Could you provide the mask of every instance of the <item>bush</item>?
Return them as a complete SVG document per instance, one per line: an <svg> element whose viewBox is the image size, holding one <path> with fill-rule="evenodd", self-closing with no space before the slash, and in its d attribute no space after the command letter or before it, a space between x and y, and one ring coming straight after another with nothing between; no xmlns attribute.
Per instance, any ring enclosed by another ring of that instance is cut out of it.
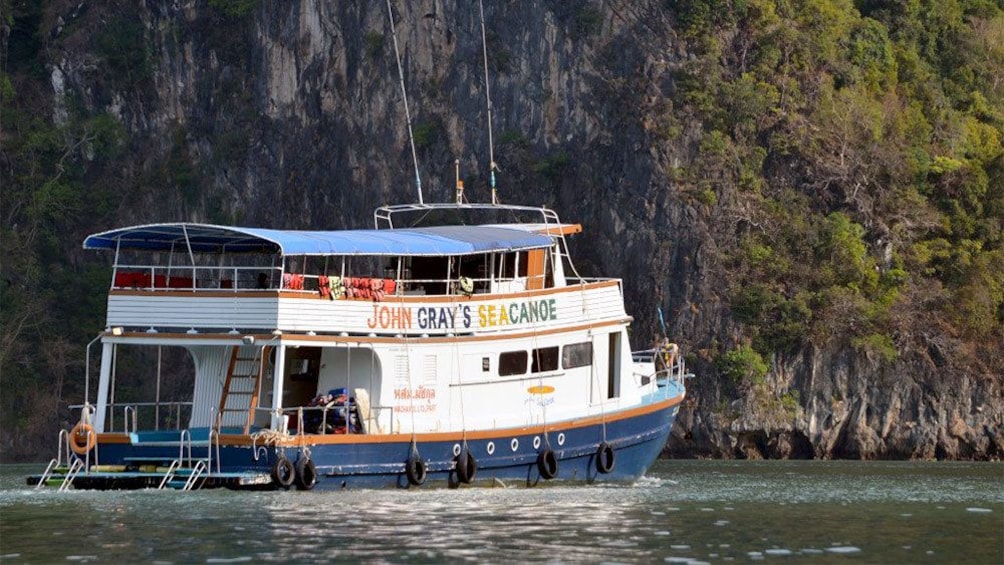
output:
<svg viewBox="0 0 1004 565"><path fill-rule="evenodd" d="M715 361L720 374L730 379L736 384L749 385L756 385L763 384L769 369L767 364L759 353L749 346L743 346L719 356Z"/></svg>
<svg viewBox="0 0 1004 565"><path fill-rule="evenodd" d="M123 16L111 21L95 37L97 52L108 65L110 78L121 86L132 89L151 78L152 68L149 59L148 43L145 38L145 29L141 21L133 21Z"/></svg>
<svg viewBox="0 0 1004 565"><path fill-rule="evenodd" d="M562 176L569 165L570 159L567 153L563 151L558 152L540 160L533 166L534 172L553 182L558 181Z"/></svg>
<svg viewBox="0 0 1004 565"><path fill-rule="evenodd" d="M258 5L258 0L209 0L209 6L228 17L236 19L248 17L254 12Z"/></svg>

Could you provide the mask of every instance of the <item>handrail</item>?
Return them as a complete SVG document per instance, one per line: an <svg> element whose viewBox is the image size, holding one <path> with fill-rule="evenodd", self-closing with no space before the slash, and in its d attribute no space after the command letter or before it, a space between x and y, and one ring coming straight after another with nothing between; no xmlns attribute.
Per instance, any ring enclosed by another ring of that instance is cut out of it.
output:
<svg viewBox="0 0 1004 565"><path fill-rule="evenodd" d="M41 488L50 477L54 469L59 467L57 459L53 458L49 463L47 467L41 476L38 483L35 487L36 490Z"/></svg>
<svg viewBox="0 0 1004 565"><path fill-rule="evenodd" d="M69 437L69 432L65 429L61 429L58 435L57 442L57 458L58 464L57 466L62 464L62 456L65 449L66 463L69 466L71 458L71 451Z"/></svg>
<svg viewBox="0 0 1004 565"><path fill-rule="evenodd" d="M41 476L39 481L35 489L41 488L54 472L57 469L63 465L63 454L65 448L67 466L71 464L71 460L69 438L69 433L66 429L61 429L58 434L57 439L57 456L50 461L47 467Z"/></svg>
<svg viewBox="0 0 1004 565"><path fill-rule="evenodd" d="M192 438L190 430L187 428L182 430L179 438L179 460L185 461L184 452L186 444L185 439L187 435L188 459L186 460L191 461Z"/></svg>
<svg viewBox="0 0 1004 565"><path fill-rule="evenodd" d="M239 266L184 266L116 263L111 289L173 290L177 291L192 290L217 290L229 292L235 292L239 290L263 290L258 288L259 280L254 276L242 279L241 275L247 272L264 273L276 271L267 278L268 289L277 289L281 279L281 267L259 265ZM179 275L174 272L184 273Z"/></svg>
<svg viewBox="0 0 1004 565"><path fill-rule="evenodd" d="M131 407L138 413L138 407L154 407L158 406L168 408L173 407L177 408L174 412L175 420L175 429L180 430L181 422L181 409L184 407L190 407L194 404L190 401L164 401L160 402L129 402L109 403L106 408L110 411L120 407L126 408ZM81 409L88 406L93 412L93 405L78 404L67 406L71 410ZM134 418L133 432L138 431L138 422ZM164 415L170 415L170 412L165 412ZM160 422L157 422L158 430ZM128 432L128 428L124 431ZM134 417L139 417L134 414Z"/></svg>
<svg viewBox="0 0 1004 565"><path fill-rule="evenodd" d="M196 480L200 477L206 469L205 461L199 460L193 468L191 473L182 490L187 491L192 490Z"/></svg>
<svg viewBox="0 0 1004 565"><path fill-rule="evenodd" d="M74 460L66 474L63 481L58 490L58 492L65 492L73 482L73 481L80 471L84 466L84 463L78 458Z"/></svg>
<svg viewBox="0 0 1004 565"><path fill-rule="evenodd" d="M129 428L129 415L132 414L132 432L135 433L138 429L137 406L130 404L123 407L123 429L126 434L130 433Z"/></svg>
<svg viewBox="0 0 1004 565"><path fill-rule="evenodd" d="M161 482L158 487L158 490L162 490L169 481L173 477L176 470L181 464L180 460L173 460L171 464L165 474Z"/></svg>
<svg viewBox="0 0 1004 565"><path fill-rule="evenodd" d="M558 224L560 221L555 211L545 207L506 204L486 203L467 203L446 202L442 203L414 203L382 206L374 210L374 224L376 228L381 229L381 221L385 222L388 228L394 229L393 215L408 212L426 212L436 210L465 210L522 212L540 215L544 222Z"/></svg>
<svg viewBox="0 0 1004 565"><path fill-rule="evenodd" d="M221 288L201 286L180 288L175 286L129 286L113 285L111 290L129 291L134 290L153 293L182 291L194 293L218 295L224 294L238 297L244 294L259 293L263 291L275 292L306 297L317 297L321 291L314 282L308 288L286 288L281 281L264 289L251 286L234 285L233 287ZM394 291L388 296L399 296L420 293L428 286L442 285L443 292L437 292L427 296L449 296L461 294L456 287L459 279L455 277L433 278L389 277L371 274L361 273L357 276L346 276L350 279L394 281ZM492 290L484 291L485 288L498 288L513 283L525 283L530 279L546 277L546 275L520 276L515 275L501 278L492 276L468 277L476 285L474 295L491 294ZM565 285L614 281L623 282L619 277L584 277L573 275L565 275ZM294 273L306 280L315 281L323 276L332 277L338 275L329 275L309 273ZM336 299L350 298L341 292ZM373 296L362 295L365 300ZM345 289L355 291L361 290L355 288ZM565 255L570 264L570 258Z"/></svg>
<svg viewBox="0 0 1004 565"><path fill-rule="evenodd" d="M216 452L216 472L220 474L220 456L219 433L217 429L210 429L209 436L209 446L207 446L207 458L209 462L209 468L211 473L213 458L213 449L215 446Z"/></svg>

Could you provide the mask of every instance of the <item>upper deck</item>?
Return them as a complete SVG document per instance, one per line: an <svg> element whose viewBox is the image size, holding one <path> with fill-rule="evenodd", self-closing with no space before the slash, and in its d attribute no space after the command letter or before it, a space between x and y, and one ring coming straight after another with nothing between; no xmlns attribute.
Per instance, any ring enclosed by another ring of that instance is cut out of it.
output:
<svg viewBox="0 0 1004 565"><path fill-rule="evenodd" d="M397 294L375 298L324 298L318 291L234 289L203 290L155 289L114 289L109 293L107 326L137 330L217 332L236 330L243 332L274 331L325 334L384 336L409 335L483 335L547 330L626 318L619 280L605 280L545 289L495 293L435 295L411 295Z"/></svg>
<svg viewBox="0 0 1004 565"><path fill-rule="evenodd" d="M115 250L114 273L108 299L107 326L132 330L204 333L263 331L345 335L469 335L535 331L626 319L619 280L566 278L566 269L573 272L564 237L582 229L576 224L561 224L546 214L543 223L503 223L406 228L368 230L295 231L179 223L136 226L95 234L85 239L84 248Z"/></svg>

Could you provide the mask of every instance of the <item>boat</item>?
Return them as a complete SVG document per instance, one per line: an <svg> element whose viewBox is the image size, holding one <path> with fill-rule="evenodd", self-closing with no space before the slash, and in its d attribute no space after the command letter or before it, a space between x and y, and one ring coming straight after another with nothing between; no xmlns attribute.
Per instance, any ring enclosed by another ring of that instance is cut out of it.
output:
<svg viewBox="0 0 1004 565"><path fill-rule="evenodd" d="M631 351L622 279L580 277L570 258L568 240L583 229L580 224L562 222L549 208L488 203L421 203L378 207L372 229L301 231L185 223L135 225L89 235L82 247L114 254L104 330L88 345L84 403L73 406L75 426L58 434L57 453L43 473L26 478L29 485L81 489L278 489L413 488L570 483L629 482L641 478L663 449L686 391L687 368L678 347L665 338L647 349ZM191 369L164 374L158 363L156 396L134 401L140 369L119 359L158 359L171 353L187 360ZM191 383L187 399L163 401L158 394L164 383ZM96 381L90 375L92 348L101 361Z"/></svg>

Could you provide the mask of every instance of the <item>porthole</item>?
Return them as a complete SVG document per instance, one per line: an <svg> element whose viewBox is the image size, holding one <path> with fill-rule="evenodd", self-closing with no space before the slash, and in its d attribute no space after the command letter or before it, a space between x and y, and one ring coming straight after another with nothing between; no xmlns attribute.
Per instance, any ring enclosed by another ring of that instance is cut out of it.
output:
<svg viewBox="0 0 1004 565"><path fill-rule="evenodd" d="M563 446L565 441L565 436L563 433L559 433L557 439L558 444L559 446Z"/></svg>
<svg viewBox="0 0 1004 565"><path fill-rule="evenodd" d="M489 442L487 445L487 452L489 455L493 455L495 451L495 446L494 442Z"/></svg>
<svg viewBox="0 0 1004 565"><path fill-rule="evenodd" d="M455 457L459 455L461 451L461 447L460 444L455 444L453 448L453 454Z"/></svg>
<svg viewBox="0 0 1004 565"><path fill-rule="evenodd" d="M535 436L533 440L533 447L535 450L539 449L540 445L541 445L541 441L539 436Z"/></svg>
<svg viewBox="0 0 1004 565"><path fill-rule="evenodd" d="M514 438L511 441L511 449L514 453L518 450L519 444L518 439Z"/></svg>

